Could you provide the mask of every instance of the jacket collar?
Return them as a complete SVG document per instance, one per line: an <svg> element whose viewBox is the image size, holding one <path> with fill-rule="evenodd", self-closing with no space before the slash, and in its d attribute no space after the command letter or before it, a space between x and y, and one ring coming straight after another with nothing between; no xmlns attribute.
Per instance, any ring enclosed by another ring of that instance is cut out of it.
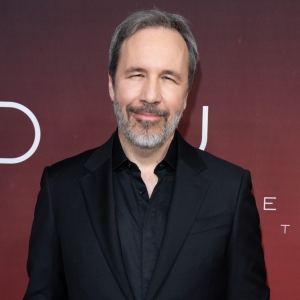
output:
<svg viewBox="0 0 300 300"><path fill-rule="evenodd" d="M113 145L114 137L117 133L117 131L115 131L111 136L108 141L101 146L97 148L96 149L85 163L85 167L91 172L95 171L100 167L109 159L111 159L112 153L112 149Z"/></svg>

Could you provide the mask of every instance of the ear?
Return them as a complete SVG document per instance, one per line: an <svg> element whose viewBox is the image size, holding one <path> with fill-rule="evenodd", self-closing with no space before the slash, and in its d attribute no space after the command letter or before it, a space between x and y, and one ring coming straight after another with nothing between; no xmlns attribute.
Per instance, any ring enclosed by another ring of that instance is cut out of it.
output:
<svg viewBox="0 0 300 300"><path fill-rule="evenodd" d="M188 92L187 92L185 97L184 100L183 108L185 111L187 104Z"/></svg>
<svg viewBox="0 0 300 300"><path fill-rule="evenodd" d="M109 83L108 85L109 89L109 94L112 101L114 101L115 96L113 84L112 79L110 75L108 75Z"/></svg>

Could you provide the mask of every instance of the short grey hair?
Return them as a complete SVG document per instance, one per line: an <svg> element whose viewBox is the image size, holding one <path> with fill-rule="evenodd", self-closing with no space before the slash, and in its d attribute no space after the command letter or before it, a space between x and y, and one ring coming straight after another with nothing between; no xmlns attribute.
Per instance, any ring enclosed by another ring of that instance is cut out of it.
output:
<svg viewBox="0 0 300 300"><path fill-rule="evenodd" d="M109 52L109 75L111 76L113 85L115 84L115 77L120 55L120 52L123 42L138 31L142 29L154 27L161 27L177 31L183 38L187 46L189 59L188 74L188 91L191 89L196 68L199 57L196 43L193 35L188 25L188 21L180 15L167 12L157 9L150 10L146 10L137 12L132 14L127 18L116 28L111 41Z"/></svg>

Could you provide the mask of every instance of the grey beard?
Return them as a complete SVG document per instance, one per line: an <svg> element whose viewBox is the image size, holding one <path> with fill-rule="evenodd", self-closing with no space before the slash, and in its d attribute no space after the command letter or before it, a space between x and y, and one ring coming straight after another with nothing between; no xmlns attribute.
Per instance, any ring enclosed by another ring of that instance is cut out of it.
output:
<svg viewBox="0 0 300 300"><path fill-rule="evenodd" d="M182 116L184 110L183 108L174 115L172 119L168 121L168 118L170 114L168 111L161 111L157 110L155 106L151 104L145 104L141 107L135 108L130 105L126 106L127 121L122 113L121 108L116 98L113 102L114 111L117 121L118 127L129 141L134 145L140 148L145 149L152 149L161 147L168 139L172 135L176 129ZM132 124L130 121L130 116L131 112L139 112L154 113L161 116L165 118L165 123L163 124L159 132L151 132L151 127L157 124L160 121L154 122L142 120L135 120L142 125L143 129L138 132L134 132L134 128L136 124Z"/></svg>

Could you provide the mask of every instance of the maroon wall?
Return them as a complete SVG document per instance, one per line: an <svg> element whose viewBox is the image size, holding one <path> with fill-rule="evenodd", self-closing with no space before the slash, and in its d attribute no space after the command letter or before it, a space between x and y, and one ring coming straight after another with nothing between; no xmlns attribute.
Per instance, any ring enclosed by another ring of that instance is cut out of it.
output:
<svg viewBox="0 0 300 300"><path fill-rule="evenodd" d="M190 22L199 47L201 59L194 86L188 101L188 108L179 129L189 142L199 148L201 140L202 106L209 105L208 140L206 150L251 170L257 204L260 212L266 261L272 300L298 299L300 292L300 216L300 141L299 137L300 121L300 17L300 0L256 0L146 1L55 0L51 1L29 0L0 0L0 157L17 157L23 154L31 147L35 134L31 120L20 110L1 107L1 103L8 101L19 103L30 109L38 120L41 130L41 140L36 152L29 159L17 164L0 164L0 299L21 299L28 281L25 268L30 230L41 173L44 167L59 160L100 144L108 138L116 126L107 89L107 61L110 38L117 24L131 12L144 8L157 7L184 15ZM277 197L265 200L274 204L264 204L265 197Z"/></svg>

